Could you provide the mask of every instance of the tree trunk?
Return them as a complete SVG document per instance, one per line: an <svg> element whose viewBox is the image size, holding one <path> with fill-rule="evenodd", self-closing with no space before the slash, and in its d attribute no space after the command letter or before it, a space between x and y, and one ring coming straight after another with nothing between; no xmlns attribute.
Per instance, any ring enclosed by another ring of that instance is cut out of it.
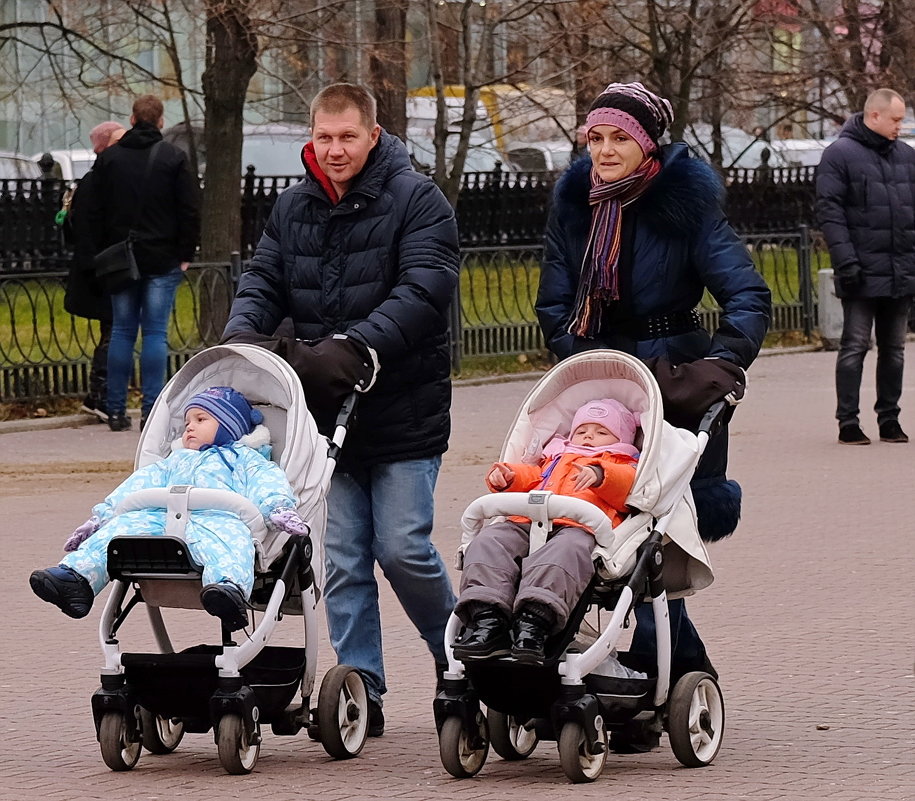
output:
<svg viewBox="0 0 915 801"><path fill-rule="evenodd" d="M231 252L241 249L241 156L243 132L243 113L248 85L257 68L258 45L252 22L247 13L249 3L238 0L207 0L207 64L202 79L205 102L205 149L207 156L202 215L201 261L228 262ZM231 286L227 281L216 281L201 294L207 308L201 308L201 335L205 344L219 338L225 323L231 298Z"/></svg>
<svg viewBox="0 0 915 801"><path fill-rule="evenodd" d="M406 0L388 0L376 4L375 17L375 46L370 58L371 81L378 106L378 122L389 132L405 140L407 123L406 110L407 85L405 44L406 28Z"/></svg>

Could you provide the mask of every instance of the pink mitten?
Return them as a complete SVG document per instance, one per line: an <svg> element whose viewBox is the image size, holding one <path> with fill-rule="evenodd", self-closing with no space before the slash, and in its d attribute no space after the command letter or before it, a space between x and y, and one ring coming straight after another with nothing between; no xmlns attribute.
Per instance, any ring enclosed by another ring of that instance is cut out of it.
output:
<svg viewBox="0 0 915 801"><path fill-rule="evenodd" d="M278 510L274 512L270 515L270 521L279 529L293 535L304 536L310 534L310 528L294 509L287 508Z"/></svg>
<svg viewBox="0 0 915 801"><path fill-rule="evenodd" d="M97 531L100 526L101 520L94 515L85 522L77 527L66 541L64 547L64 551L71 552L77 550L82 542Z"/></svg>

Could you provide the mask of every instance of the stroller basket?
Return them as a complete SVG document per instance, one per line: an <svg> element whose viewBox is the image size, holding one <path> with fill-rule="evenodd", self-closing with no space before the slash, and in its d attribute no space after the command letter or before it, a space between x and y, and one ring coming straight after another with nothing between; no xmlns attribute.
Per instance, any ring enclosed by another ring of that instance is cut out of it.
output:
<svg viewBox="0 0 915 801"><path fill-rule="evenodd" d="M139 704L158 716L185 718L187 730L207 730L210 721L209 702L217 688L218 672L213 660L222 650L220 646L198 645L173 654L149 653L125 653L122 657L127 685L135 695ZM267 646L241 671L244 681L254 692L263 719L268 721L283 711L293 699L300 684L306 663L306 648ZM194 720L198 725L187 725Z"/></svg>

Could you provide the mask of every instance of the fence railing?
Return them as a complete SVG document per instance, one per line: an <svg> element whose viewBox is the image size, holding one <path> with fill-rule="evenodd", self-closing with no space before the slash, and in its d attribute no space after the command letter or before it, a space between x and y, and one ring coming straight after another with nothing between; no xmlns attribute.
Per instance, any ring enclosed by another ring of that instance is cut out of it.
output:
<svg viewBox="0 0 915 801"><path fill-rule="evenodd" d="M76 396L87 393L89 366L98 334L97 324L70 315L63 310L64 271L0 275L0 402L21 401L52 396ZM540 271L540 246L464 248L460 283L451 317L453 358L457 366L466 358L538 352L545 348L534 310ZM803 228L793 232L747 235L745 239L758 269L764 276L773 293L773 332L800 331L809 336L817 325L817 270L829 264L820 238ZM194 353L219 340L242 267L238 259L231 262L193 265L178 292L169 328L169 374L173 373ZM716 327L719 310L709 296L699 309L706 325Z"/></svg>
<svg viewBox="0 0 915 801"><path fill-rule="evenodd" d="M499 171L464 174L456 211L462 244L466 248L537 245L541 240L547 221L556 172L520 173ZM55 219L66 183L56 179L0 180L0 274L31 272L38 273L64 269L69 256ZM763 168L754 170L728 169L723 176L727 185L726 210L736 229L746 232L797 230L801 225L813 225L814 193L813 168ZM250 169L241 180L241 226L239 248L243 259L251 257L278 196L299 180L300 176L258 176Z"/></svg>

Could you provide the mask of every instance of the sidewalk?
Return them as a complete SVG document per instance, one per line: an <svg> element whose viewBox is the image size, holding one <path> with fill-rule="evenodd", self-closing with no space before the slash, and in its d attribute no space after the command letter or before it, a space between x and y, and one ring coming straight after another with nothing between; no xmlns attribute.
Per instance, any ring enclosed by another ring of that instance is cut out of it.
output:
<svg viewBox="0 0 915 801"><path fill-rule="evenodd" d="M67 534L131 467L139 431L115 433L100 425L13 432L1 435L0 497L9 579L0 589L7 625L0 704L0 731L7 746L0 753L0 800L268 797L273 801L401 798L411 801L569 799L694 801L716 799L868 801L911 801L915 796L915 724L912 529L915 495L911 490L915 445L838 446L835 441L833 372L835 353L803 352L760 358L751 372L748 398L737 411L732 428L731 473L746 489L741 527L732 539L710 547L717 582L688 602L719 672L727 710L725 742L715 764L699 771L681 768L662 737L662 748L647 755L611 756L598 782L572 787L564 778L554 743L542 743L526 762L504 762L492 753L478 778L458 782L441 768L431 708L434 680L431 659L384 581L381 588L388 675L387 732L353 761L335 762L302 734L289 739L266 732L257 769L249 777L228 777L218 763L212 735L188 735L173 756L144 755L131 773L112 773L101 763L88 700L99 682L98 608L85 620L73 621L31 596L26 579L31 569L53 563ZM450 564L459 539L458 522L465 504L484 491L482 475L497 455L512 418L535 377L455 388L454 432L438 484L436 542ZM203 641L212 631L198 613L168 610L181 647ZM141 613L126 624L122 638L131 651L154 647ZM873 438L873 354L865 365L862 426ZM902 427L915 434L915 374L910 369L903 399ZM293 645L301 636L298 618L286 618L279 641ZM334 662L322 626L318 681ZM915 364L915 343L908 343L909 365Z"/></svg>

